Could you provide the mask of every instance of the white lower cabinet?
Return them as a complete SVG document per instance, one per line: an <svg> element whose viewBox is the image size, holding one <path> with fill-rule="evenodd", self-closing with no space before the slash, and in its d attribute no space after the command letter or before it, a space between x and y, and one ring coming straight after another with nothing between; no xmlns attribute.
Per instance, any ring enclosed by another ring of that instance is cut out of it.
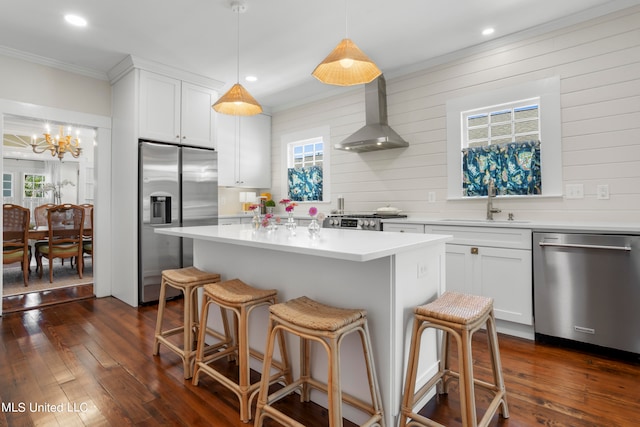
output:
<svg viewBox="0 0 640 427"><path fill-rule="evenodd" d="M508 321L529 325L533 325L532 306L532 281L531 250L497 248L493 247L481 246L460 245L451 243L446 245L446 283L447 289L471 294L487 296L494 299L494 311L496 318Z"/></svg>
<svg viewBox="0 0 640 427"><path fill-rule="evenodd" d="M490 297L494 299L494 312L497 319L524 325L533 325L532 270L531 229L451 226L435 226L426 224L425 233L453 235L453 241L446 244L446 288L449 290Z"/></svg>

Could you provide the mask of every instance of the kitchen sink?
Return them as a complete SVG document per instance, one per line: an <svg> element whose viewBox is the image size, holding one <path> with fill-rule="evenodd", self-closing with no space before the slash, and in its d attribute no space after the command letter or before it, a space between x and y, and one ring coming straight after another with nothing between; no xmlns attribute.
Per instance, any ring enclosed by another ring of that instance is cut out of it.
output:
<svg viewBox="0 0 640 427"><path fill-rule="evenodd" d="M513 224L528 223L531 221L525 220L519 220L497 219L492 220L482 219L461 219L448 218L440 220L446 222L456 222L473 223L496 224L508 224L512 223Z"/></svg>

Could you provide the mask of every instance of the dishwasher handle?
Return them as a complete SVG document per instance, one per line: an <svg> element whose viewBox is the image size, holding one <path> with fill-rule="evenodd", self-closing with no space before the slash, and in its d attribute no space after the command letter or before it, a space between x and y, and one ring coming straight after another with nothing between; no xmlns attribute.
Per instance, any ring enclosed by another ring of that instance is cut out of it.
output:
<svg viewBox="0 0 640 427"><path fill-rule="evenodd" d="M581 244L559 243L555 243L541 242L538 244L542 247L555 247L570 248L593 249L598 249L609 250L624 251L631 252L631 246L618 246L596 245Z"/></svg>

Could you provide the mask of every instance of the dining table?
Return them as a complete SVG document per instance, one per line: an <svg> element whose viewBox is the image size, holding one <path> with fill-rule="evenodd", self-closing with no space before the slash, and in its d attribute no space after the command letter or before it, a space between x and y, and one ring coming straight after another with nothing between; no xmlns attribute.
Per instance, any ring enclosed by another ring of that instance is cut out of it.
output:
<svg viewBox="0 0 640 427"><path fill-rule="evenodd" d="M29 230L28 235L29 240L41 240L49 238L49 232L48 227L44 226L40 226ZM83 236L92 236L92 229L86 229L86 227L83 231Z"/></svg>

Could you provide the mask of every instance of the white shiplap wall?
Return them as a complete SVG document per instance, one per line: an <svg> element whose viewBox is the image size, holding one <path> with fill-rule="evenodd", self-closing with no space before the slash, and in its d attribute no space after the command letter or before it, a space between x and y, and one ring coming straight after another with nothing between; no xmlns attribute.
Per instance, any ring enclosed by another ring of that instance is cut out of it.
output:
<svg viewBox="0 0 640 427"><path fill-rule="evenodd" d="M326 211L336 207L335 196L344 195L347 211L370 211L389 203L410 214L431 217L484 217L485 200L446 201L446 102L450 99L558 75L561 81L563 177L564 184L584 184L584 199L545 198L537 199L506 199L496 201L504 216L512 211L518 219L566 219L640 222L640 7L635 7L589 21L478 53L473 53L410 75L387 80L389 124L411 144L409 148L359 154L331 150L332 202L319 206ZM324 125L331 126L331 146L364 125L364 90L360 87L342 95L273 114L272 126L273 144L273 193L276 198L283 195L280 171L284 165L280 156L282 135ZM609 184L610 200L599 200L595 197L598 184ZM435 192L436 202L428 202L428 192Z"/></svg>

